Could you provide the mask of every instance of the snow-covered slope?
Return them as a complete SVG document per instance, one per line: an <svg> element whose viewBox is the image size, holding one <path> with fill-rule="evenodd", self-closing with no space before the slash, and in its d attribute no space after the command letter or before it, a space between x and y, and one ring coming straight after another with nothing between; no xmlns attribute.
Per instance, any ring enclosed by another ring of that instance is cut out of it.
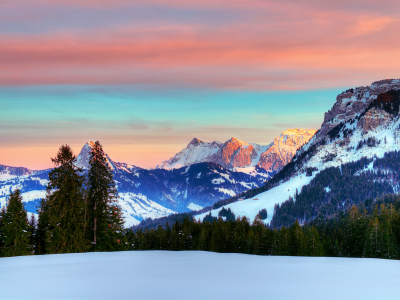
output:
<svg viewBox="0 0 400 300"><path fill-rule="evenodd" d="M170 159L159 164L156 168L163 169L172 169L203 162L214 162L226 168L248 173L255 173L261 170L265 171L270 175L279 170L291 160L296 151L310 139L315 134L316 130L308 129L288 129L275 138L272 144L267 145L249 144L233 137L224 143L217 142L207 143L195 138L189 143L187 147Z"/></svg>
<svg viewBox="0 0 400 300"><path fill-rule="evenodd" d="M400 261L377 259L312 257L296 257L262 256L227 253L229 254L195 251L128 251L122 252L47 255L0 258L0 266L1 298L10 300L77 299L94 300L109 299L183 300L189 299L200 300L242 299L256 300L260 299L303 300L355 300L398 299L398 278L400 278Z"/></svg>
<svg viewBox="0 0 400 300"><path fill-rule="evenodd" d="M195 219L202 221L206 215L210 214L214 217L218 217L219 211L223 208L228 209L229 207L236 217L240 217L245 216L253 221L260 210L265 209L267 210L268 216L264 221L267 225L271 221L274 210L274 206L288 200L289 196L294 197L296 190L300 191L302 186L307 185L316 175L308 177L306 176L300 176L293 178L288 181L283 183L276 187L248 199L232 203L205 213L199 214L194 216Z"/></svg>

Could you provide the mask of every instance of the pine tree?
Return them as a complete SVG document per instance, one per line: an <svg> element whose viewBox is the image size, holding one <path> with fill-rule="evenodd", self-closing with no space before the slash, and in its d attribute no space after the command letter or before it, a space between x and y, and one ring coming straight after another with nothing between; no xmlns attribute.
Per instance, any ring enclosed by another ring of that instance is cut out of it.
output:
<svg viewBox="0 0 400 300"><path fill-rule="evenodd" d="M5 207L6 206L3 206L0 211L0 258L2 255L2 253L4 245L4 217L6 212Z"/></svg>
<svg viewBox="0 0 400 300"><path fill-rule="evenodd" d="M112 171L109 166L100 142L96 141L92 148L90 159L90 169L88 175L87 215L87 236L93 245L92 251L103 251L122 250L125 248L126 240L123 234L123 217L120 206L117 205L117 199L118 195L113 178Z"/></svg>
<svg viewBox="0 0 400 300"><path fill-rule="evenodd" d="M3 256L18 256L31 254L32 248L30 244L30 236L28 219L26 210L22 202L22 198L19 188L9 195L8 204L3 219L4 226L3 227L3 242L4 240Z"/></svg>
<svg viewBox="0 0 400 300"><path fill-rule="evenodd" d="M382 238L382 233L378 218L373 219L375 220L370 220L368 226L364 250L363 257L376 258L380 258L381 256Z"/></svg>
<svg viewBox="0 0 400 300"><path fill-rule="evenodd" d="M29 231L30 237L29 244L31 245L32 251L34 254L36 251L35 247L36 241L36 234L37 226L35 217L32 213L30 220L29 221Z"/></svg>
<svg viewBox="0 0 400 300"><path fill-rule="evenodd" d="M38 219L36 232L34 248L35 248L35 254L46 254L46 233L49 227L48 207L46 199L50 198L52 192L48 188L47 192L47 196L48 197L41 199L39 208L38 213L39 218Z"/></svg>
<svg viewBox="0 0 400 300"><path fill-rule="evenodd" d="M317 230L313 225L308 231L304 239L303 240L301 247L300 254L304 256L323 256L324 254L322 243L321 243L319 234Z"/></svg>
<svg viewBox="0 0 400 300"><path fill-rule="evenodd" d="M52 160L56 167L49 174L49 182L47 187L48 193L46 198L43 203L48 220L46 231L46 252L51 254L54 253L74 253L87 251L88 247L88 242L85 238L84 229L84 214L85 210L83 182L85 177L79 174L82 170L73 165L76 158L68 145L62 145L59 150L56 157Z"/></svg>
<svg viewBox="0 0 400 300"><path fill-rule="evenodd" d="M303 232L301 227L297 219L296 222L291 226L290 231L289 253L289 255L294 256L295 256L299 255L300 251L301 244L303 239Z"/></svg>

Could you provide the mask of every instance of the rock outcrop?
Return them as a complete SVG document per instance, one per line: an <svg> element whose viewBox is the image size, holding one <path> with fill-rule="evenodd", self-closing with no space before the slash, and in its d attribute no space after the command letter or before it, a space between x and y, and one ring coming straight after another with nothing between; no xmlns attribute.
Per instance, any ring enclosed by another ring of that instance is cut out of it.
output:
<svg viewBox="0 0 400 300"><path fill-rule="evenodd" d="M366 110L373 100L377 99L378 95L387 91L400 89L400 79L387 79L374 82L369 86L363 86L348 90L338 95L332 109L325 113L324 120L321 126L320 132L316 136L316 141L318 142L326 138L328 132L341 123L345 123L358 116ZM369 123L373 127L381 121L373 120L375 112L371 112L365 119L363 123L368 129Z"/></svg>
<svg viewBox="0 0 400 300"><path fill-rule="evenodd" d="M273 145L265 152L260 156L260 159L257 165L265 170L274 172L279 170L288 163L290 162L298 149L305 144L313 137L317 130L309 129L288 129L279 136L274 139Z"/></svg>

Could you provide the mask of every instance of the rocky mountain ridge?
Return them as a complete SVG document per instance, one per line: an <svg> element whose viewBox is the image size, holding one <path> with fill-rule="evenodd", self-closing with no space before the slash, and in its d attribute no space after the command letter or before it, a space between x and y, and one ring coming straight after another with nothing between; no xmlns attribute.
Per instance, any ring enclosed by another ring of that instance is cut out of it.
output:
<svg viewBox="0 0 400 300"><path fill-rule="evenodd" d="M216 142L207 143L195 138L187 145L187 147L168 160L163 162L156 167L158 169L172 169L203 162L211 162L216 163L230 170L237 170L245 172L251 172L256 169L262 169L266 172L273 174L280 170L286 164L290 161L298 149L310 140L317 130L309 129L288 129L275 138L273 142L268 145L261 145L253 143L247 143L239 140L233 137L224 143Z"/></svg>

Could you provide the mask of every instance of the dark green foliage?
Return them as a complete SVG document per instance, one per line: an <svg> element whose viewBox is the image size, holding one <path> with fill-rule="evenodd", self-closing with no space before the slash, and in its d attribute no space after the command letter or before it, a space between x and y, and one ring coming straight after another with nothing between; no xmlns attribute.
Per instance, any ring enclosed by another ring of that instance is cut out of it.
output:
<svg viewBox="0 0 400 300"><path fill-rule="evenodd" d="M34 216L32 213L30 220L29 221L29 237L30 235L29 244L30 244L32 248L32 252L35 253L36 251L35 247L36 241L36 240L37 223Z"/></svg>
<svg viewBox="0 0 400 300"><path fill-rule="evenodd" d="M40 203L39 209L38 212L39 218L37 224L36 234L34 242L35 254L46 254L46 232L48 228L49 224L48 205L48 201L47 203L46 199L42 199ZM46 198L49 198L51 193L49 189L46 194L48 194Z"/></svg>
<svg viewBox="0 0 400 300"><path fill-rule="evenodd" d="M0 210L0 257L2 254L2 250L4 246L4 217L6 212L5 207L4 205Z"/></svg>
<svg viewBox="0 0 400 300"><path fill-rule="evenodd" d="M236 218L234 213L233 213L229 207L228 209L222 208L218 214L218 216L227 218L224 220L227 221L231 221L229 220L235 221Z"/></svg>
<svg viewBox="0 0 400 300"><path fill-rule="evenodd" d="M203 218L203 222L214 222L212 221L219 219L215 217L214 218L211 214L211 210L210 213Z"/></svg>
<svg viewBox="0 0 400 300"><path fill-rule="evenodd" d="M261 209L258 214L262 220L263 220L267 219L268 215L267 211L264 207L264 209Z"/></svg>
<svg viewBox="0 0 400 300"><path fill-rule="evenodd" d="M87 223L86 228L86 234L93 246L92 251L104 251L123 250L126 242L122 233L123 227L123 218L121 210L116 202L118 195L113 178L112 170L110 168L101 145L97 140L92 149L90 160L90 169L88 173L87 207L86 214Z"/></svg>
<svg viewBox="0 0 400 300"><path fill-rule="evenodd" d="M157 230L153 229L128 230L126 236L131 250L152 250L156 249L171 250L200 250L227 253L242 253L262 255L285 255L298 256L369 257L399 259L400 231L400 197L388 195L370 202L368 206L352 207L346 212L342 212L333 218L326 218L320 214L312 222L301 226L297 220L292 226L272 229L266 226L258 214L251 225L246 217L238 218L234 221L228 221L224 222L221 218L201 223L187 218L182 222L175 222L172 228L166 230L160 226ZM376 209L371 209L372 205Z"/></svg>
<svg viewBox="0 0 400 300"><path fill-rule="evenodd" d="M49 174L49 182L47 187L48 193L46 199L42 200L41 210L45 212L46 217L48 220L48 224L39 224L40 226L44 225L46 234L45 241L45 248L47 253L72 253L83 252L88 249L88 242L85 238L84 230L85 216L84 189L83 190L84 176L79 174L79 169L75 167L74 162L76 158L73 154L71 149L67 144L60 147L56 158L51 159L56 166Z"/></svg>
<svg viewBox="0 0 400 300"><path fill-rule="evenodd" d="M21 191L18 189L10 194L6 211L2 213L2 241L3 243L2 256L18 256L31 254L32 250L31 243L31 235L29 223L27 217L27 213L22 202Z"/></svg>

